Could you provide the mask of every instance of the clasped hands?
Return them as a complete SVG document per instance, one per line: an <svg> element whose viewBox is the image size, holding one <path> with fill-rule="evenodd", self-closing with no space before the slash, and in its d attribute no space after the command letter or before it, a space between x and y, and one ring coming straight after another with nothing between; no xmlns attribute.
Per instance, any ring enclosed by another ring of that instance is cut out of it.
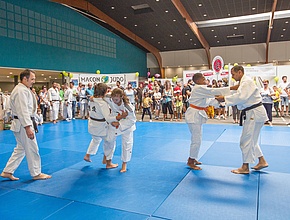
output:
<svg viewBox="0 0 290 220"><path fill-rule="evenodd" d="M119 112L118 115L117 114L116 118L118 121L115 121L111 123L112 126L118 128L120 124L119 122L120 120L126 118L128 116L128 112L126 111L122 111L121 115Z"/></svg>
<svg viewBox="0 0 290 220"><path fill-rule="evenodd" d="M215 95L215 99L220 102L224 102L225 101L224 96L220 95L216 96Z"/></svg>

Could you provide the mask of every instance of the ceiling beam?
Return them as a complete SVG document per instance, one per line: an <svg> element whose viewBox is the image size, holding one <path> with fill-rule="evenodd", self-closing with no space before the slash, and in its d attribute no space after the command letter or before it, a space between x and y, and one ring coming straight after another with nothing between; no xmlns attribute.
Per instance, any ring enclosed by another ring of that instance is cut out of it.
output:
<svg viewBox="0 0 290 220"><path fill-rule="evenodd" d="M198 28L196 24L192 19L181 2L180 0L171 0L174 5L189 26L200 42L204 48L206 53L208 64L209 69L211 69L211 62L210 51L210 47L208 43Z"/></svg>
<svg viewBox="0 0 290 220"><path fill-rule="evenodd" d="M85 10L86 12L91 14L102 20L112 27L120 32L129 38L143 47L147 50L154 55L158 63L160 71L161 78L165 78L165 70L162 65L162 58L159 50L126 28L120 24L104 13L95 6L85 0L53 0L51 1L63 4L80 9Z"/></svg>
<svg viewBox="0 0 290 220"><path fill-rule="evenodd" d="M271 17L270 17L268 30L266 44L266 65L269 61L269 44L271 36L271 32L273 28L274 16L274 14L276 10L277 0L273 0L272 8Z"/></svg>

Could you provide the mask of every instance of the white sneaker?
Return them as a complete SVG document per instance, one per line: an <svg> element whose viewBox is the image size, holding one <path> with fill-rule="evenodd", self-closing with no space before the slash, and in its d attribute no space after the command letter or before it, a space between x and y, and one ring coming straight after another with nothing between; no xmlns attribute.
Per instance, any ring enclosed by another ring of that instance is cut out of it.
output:
<svg viewBox="0 0 290 220"><path fill-rule="evenodd" d="M152 122L152 120L148 121L151 122Z"/></svg>
<svg viewBox="0 0 290 220"><path fill-rule="evenodd" d="M139 121L140 122L142 122L141 118Z"/></svg>

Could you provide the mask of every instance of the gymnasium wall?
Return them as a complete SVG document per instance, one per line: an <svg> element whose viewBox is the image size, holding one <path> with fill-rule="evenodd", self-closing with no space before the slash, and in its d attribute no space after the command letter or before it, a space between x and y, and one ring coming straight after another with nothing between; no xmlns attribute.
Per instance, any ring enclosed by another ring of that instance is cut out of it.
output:
<svg viewBox="0 0 290 220"><path fill-rule="evenodd" d="M79 72L94 73L98 70L105 74L111 73L130 72L139 72L140 76L146 76L147 72L146 53L142 50L126 41L82 15L62 5L44 0L0 0L0 67L10 67L40 69L51 70L63 70L71 72Z"/></svg>

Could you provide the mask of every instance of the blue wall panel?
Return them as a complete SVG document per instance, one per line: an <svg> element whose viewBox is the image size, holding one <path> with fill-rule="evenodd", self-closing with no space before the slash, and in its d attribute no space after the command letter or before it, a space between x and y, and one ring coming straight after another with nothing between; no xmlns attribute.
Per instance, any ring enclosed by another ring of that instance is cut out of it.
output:
<svg viewBox="0 0 290 220"><path fill-rule="evenodd" d="M62 5L44 0L0 0L0 43L1 53L0 66L11 67L56 70L63 70L73 72L82 72L95 73L96 70L101 70L101 73L139 72L141 76L146 76L146 52L128 42L80 14Z"/></svg>

